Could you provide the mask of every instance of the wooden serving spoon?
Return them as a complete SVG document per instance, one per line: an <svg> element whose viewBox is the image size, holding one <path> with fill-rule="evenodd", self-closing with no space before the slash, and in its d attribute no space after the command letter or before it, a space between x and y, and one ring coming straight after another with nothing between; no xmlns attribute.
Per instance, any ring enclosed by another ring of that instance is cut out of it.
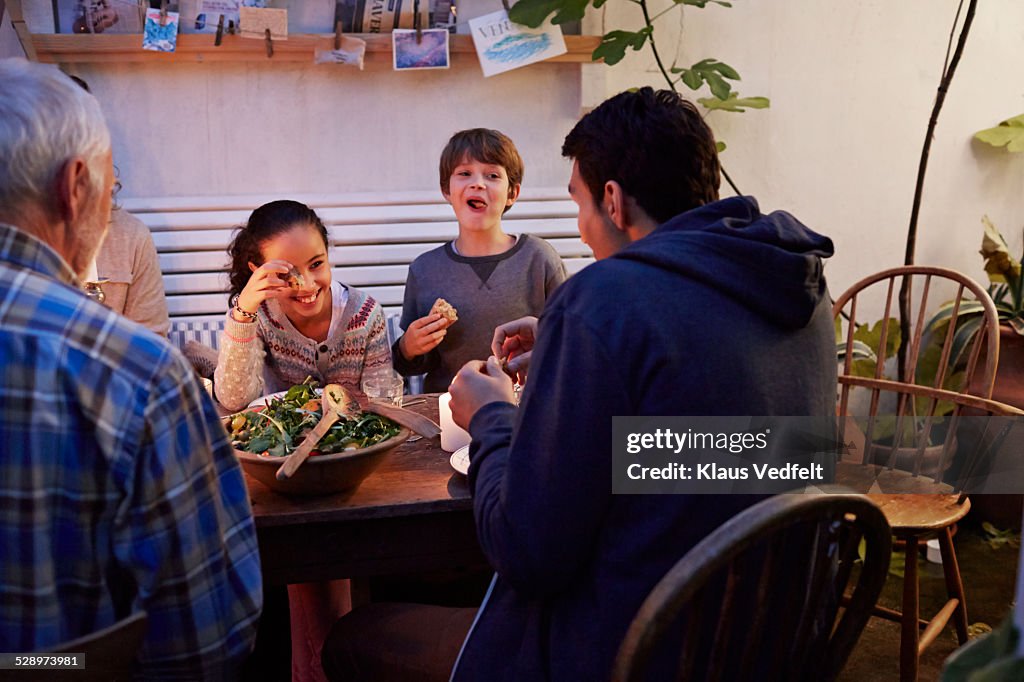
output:
<svg viewBox="0 0 1024 682"><path fill-rule="evenodd" d="M349 417L359 413L359 405L340 384L327 384L324 389L321 398L322 411L323 415L317 425L307 435L303 441L285 460L276 473L276 478L282 481L290 478L307 458L313 449L339 417Z"/></svg>

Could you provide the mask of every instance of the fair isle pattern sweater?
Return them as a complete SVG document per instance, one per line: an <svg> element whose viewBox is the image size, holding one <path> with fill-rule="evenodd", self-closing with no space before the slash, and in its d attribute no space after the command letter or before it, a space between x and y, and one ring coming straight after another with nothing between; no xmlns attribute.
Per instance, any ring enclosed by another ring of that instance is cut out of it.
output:
<svg viewBox="0 0 1024 682"><path fill-rule="evenodd" d="M232 411L244 409L251 401L267 393L284 390L310 376L323 385L336 382L361 397L360 377L365 369L391 365L391 355L387 338L385 317L381 306L365 292L349 287L347 301L343 309L333 306L332 316L340 316L341 324L332 323L328 338L322 342L316 342L297 331L273 298L261 303L256 322L238 322L228 313L221 339L219 357L214 379L216 397L223 407Z"/></svg>

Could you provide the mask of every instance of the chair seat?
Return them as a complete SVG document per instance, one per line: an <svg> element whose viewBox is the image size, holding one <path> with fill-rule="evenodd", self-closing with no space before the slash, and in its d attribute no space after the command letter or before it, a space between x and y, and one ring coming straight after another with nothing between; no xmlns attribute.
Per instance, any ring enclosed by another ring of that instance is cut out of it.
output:
<svg viewBox="0 0 1024 682"><path fill-rule="evenodd" d="M961 500L949 485L935 482L930 477L914 476L908 472L877 465L866 465L842 460L836 466L836 482L858 493L867 494L872 501L881 508L895 535L918 534L947 527L963 518L970 509L970 503L966 496Z"/></svg>
<svg viewBox="0 0 1024 682"><path fill-rule="evenodd" d="M970 508L970 501L965 496L961 503L958 495L871 494L867 496L881 508L895 536L919 535L928 531L937 531L953 525L965 516Z"/></svg>

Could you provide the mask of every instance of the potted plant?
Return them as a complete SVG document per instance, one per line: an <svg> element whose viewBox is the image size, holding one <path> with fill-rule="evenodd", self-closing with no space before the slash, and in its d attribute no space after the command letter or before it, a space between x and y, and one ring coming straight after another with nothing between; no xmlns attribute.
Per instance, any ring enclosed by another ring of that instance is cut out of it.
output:
<svg viewBox="0 0 1024 682"><path fill-rule="evenodd" d="M992 398L1024 409L1024 279L1021 272L1021 259L1012 255L1005 239L989 218L983 217L984 231L981 250L989 280L988 292L996 306L1000 323L1000 357ZM981 322L981 304L975 301L964 301L959 308L957 319L957 330L951 355L951 362L964 363L963 351L977 332ZM942 305L928 323L926 334L941 336L949 322L952 314L952 303Z"/></svg>
<svg viewBox="0 0 1024 682"><path fill-rule="evenodd" d="M914 399L902 417L896 417L895 395L888 395L885 400L893 404L881 405L872 421L871 442L864 445L869 451L869 459L875 464L884 465L888 464L896 447L894 466L901 469L912 470L918 449L914 446L927 429L927 443L921 461L921 473L926 476L934 475L945 447L946 415L952 412L952 406L941 400L932 411L930 398L921 396ZM901 344L900 320L894 317L889 319L885 335L885 349L881 348L883 325L880 320L872 324L857 324L853 332L852 359L849 374L872 379L880 372L881 378L897 379L896 355ZM916 384L927 386L934 385L939 363L939 353L922 352L916 362L914 375ZM867 405L860 402L870 400L867 390L854 388L852 414L867 414ZM837 354L840 363L845 362L846 346L842 319L836 319ZM950 375L944 383L944 388L956 390L963 381L962 371ZM864 433L866 423L858 425ZM858 423L864 420L855 418Z"/></svg>

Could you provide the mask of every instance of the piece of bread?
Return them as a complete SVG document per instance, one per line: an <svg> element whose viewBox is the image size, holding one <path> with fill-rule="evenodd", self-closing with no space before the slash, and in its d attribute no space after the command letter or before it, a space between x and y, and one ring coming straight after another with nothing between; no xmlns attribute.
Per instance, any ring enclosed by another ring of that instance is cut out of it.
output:
<svg viewBox="0 0 1024 682"><path fill-rule="evenodd" d="M290 270L283 278L291 289L297 290L302 288L305 284L303 276L299 272L293 265L290 265Z"/></svg>
<svg viewBox="0 0 1024 682"><path fill-rule="evenodd" d="M447 326L449 326L458 320L457 310L442 298L438 298L434 303L430 311L430 314L440 314L447 322Z"/></svg>

